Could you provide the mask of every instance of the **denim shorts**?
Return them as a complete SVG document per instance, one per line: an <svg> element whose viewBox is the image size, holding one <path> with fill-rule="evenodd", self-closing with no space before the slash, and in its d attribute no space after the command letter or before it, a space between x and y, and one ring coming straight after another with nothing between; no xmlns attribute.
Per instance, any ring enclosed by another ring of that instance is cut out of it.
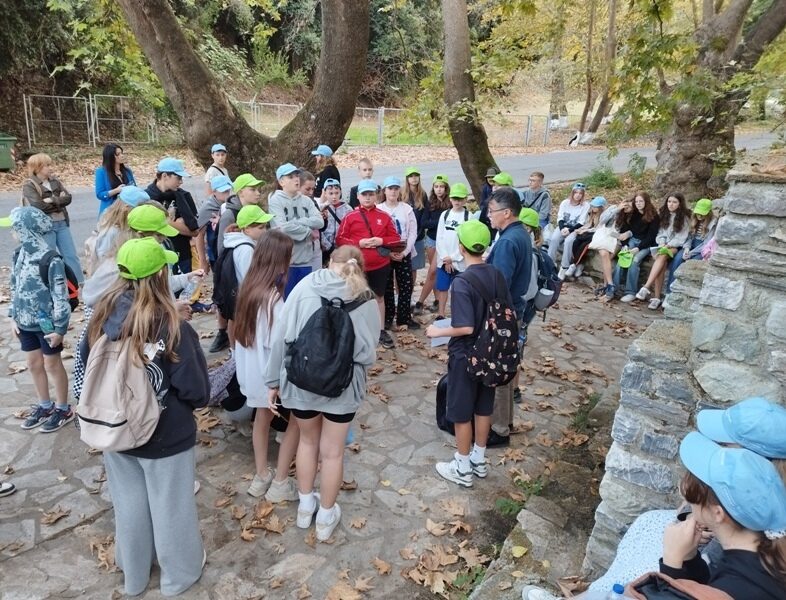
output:
<svg viewBox="0 0 786 600"><path fill-rule="evenodd" d="M55 347L50 347L47 341L44 337L44 333L40 330L32 331L19 329L19 337L22 351L28 352L40 349L44 355L55 355L60 353L64 350L62 343Z"/></svg>
<svg viewBox="0 0 786 600"><path fill-rule="evenodd" d="M436 269L436 279L434 287L436 291L444 292L449 290L452 282L457 272L454 269L453 273L449 273L441 266Z"/></svg>

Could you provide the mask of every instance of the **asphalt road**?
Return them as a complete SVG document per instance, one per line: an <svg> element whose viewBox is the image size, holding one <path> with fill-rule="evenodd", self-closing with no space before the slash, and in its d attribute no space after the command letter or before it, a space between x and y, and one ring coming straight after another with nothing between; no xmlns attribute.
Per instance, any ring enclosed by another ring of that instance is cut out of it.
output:
<svg viewBox="0 0 786 600"><path fill-rule="evenodd" d="M510 173L517 184L525 184L530 171L537 170L545 172L547 185L551 182L580 179L596 167L605 156L604 150L563 149L544 153L502 157L497 158L500 168ZM69 188L74 198L69 208L72 232L77 248L81 249L84 241L90 234L96 224L98 204L92 188ZM450 181L461 181L464 177L459 162L453 160L420 164L423 180L429 183L436 174L446 174ZM629 159L634 152L646 158L648 167L655 167L655 148L650 148L622 149L612 161L614 171L623 172L627 170ZM764 133L737 137L737 147L752 150L769 146L776 136ZM10 265L10 260L16 244L9 233L0 231L0 265ZM7 215L18 202L21 192L0 192L0 215ZM198 204L203 200L203 180L201 176L196 176L184 181L184 187L192 192ZM403 167L399 165L390 166L376 165L374 177L379 183L389 175L403 176ZM353 168L340 169L347 197L349 187L357 182L357 171ZM394 153L396 147L391 147L389 152Z"/></svg>

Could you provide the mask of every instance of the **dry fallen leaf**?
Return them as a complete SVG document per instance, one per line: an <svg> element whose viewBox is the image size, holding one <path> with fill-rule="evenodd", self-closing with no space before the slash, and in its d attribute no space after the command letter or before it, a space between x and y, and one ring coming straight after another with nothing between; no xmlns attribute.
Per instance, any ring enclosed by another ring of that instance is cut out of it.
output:
<svg viewBox="0 0 786 600"><path fill-rule="evenodd" d="M517 579L520 578L524 577L524 572L517 570L510 573L512 577L517 578Z"/></svg>
<svg viewBox="0 0 786 600"><path fill-rule="evenodd" d="M325 600L362 600L362 596L359 591L353 588L347 581L341 580L329 589Z"/></svg>
<svg viewBox="0 0 786 600"><path fill-rule="evenodd" d="M254 519L263 519L269 516L273 511L275 507L273 504L265 500L258 502L254 510Z"/></svg>
<svg viewBox="0 0 786 600"><path fill-rule="evenodd" d="M3 474L8 475L12 475L15 471L15 470L12 465L8 464L9 465L6 465L3 471Z"/></svg>
<svg viewBox="0 0 786 600"><path fill-rule="evenodd" d="M359 529L363 528L366 524L366 518L362 517L358 517L353 519L350 521L350 527L352 528Z"/></svg>
<svg viewBox="0 0 786 600"><path fill-rule="evenodd" d="M305 600L311 597L312 595L308 589L306 583L303 583L297 591L297 600Z"/></svg>
<svg viewBox="0 0 786 600"><path fill-rule="evenodd" d="M240 536L242 540L249 542L256 540L256 534L251 529L244 527L241 531Z"/></svg>
<svg viewBox="0 0 786 600"><path fill-rule="evenodd" d="M89 545L91 555L96 556L99 568L103 568L108 572L116 572L118 569L115 563L114 535L109 535L103 538L90 538Z"/></svg>
<svg viewBox="0 0 786 600"><path fill-rule="evenodd" d="M342 481L342 483L340 489L344 491L352 491L356 490L358 486L357 482L354 479L350 481Z"/></svg>
<svg viewBox="0 0 786 600"><path fill-rule="evenodd" d="M523 556L528 552L528 548L527 548L523 546L513 546L511 549L511 553L513 557L518 558L522 557Z"/></svg>
<svg viewBox="0 0 786 600"><path fill-rule="evenodd" d="M282 554L286 552L286 549L284 545L279 543L274 543L271 545L273 550L278 554Z"/></svg>
<svg viewBox="0 0 786 600"><path fill-rule="evenodd" d="M231 510L232 514L232 518L240 521L246 516L247 512L246 508L242 506L237 505L233 505Z"/></svg>
<svg viewBox="0 0 786 600"><path fill-rule="evenodd" d="M217 508L223 508L229 505L232 501L231 497L226 496L224 497L218 498L214 503L214 507Z"/></svg>
<svg viewBox="0 0 786 600"><path fill-rule="evenodd" d="M220 419L211 413L211 407L204 407L193 412L196 420L197 430L202 433L206 433L221 423Z"/></svg>
<svg viewBox="0 0 786 600"><path fill-rule="evenodd" d="M444 499L439 502L440 507L451 515L457 517L461 517L465 515L465 508L463 504L459 501L454 498L452 499Z"/></svg>
<svg viewBox="0 0 786 600"><path fill-rule="evenodd" d="M13 362L9 363L8 368L9 374L18 374L23 372L27 370L26 362L17 361L19 362Z"/></svg>
<svg viewBox="0 0 786 600"><path fill-rule="evenodd" d="M411 547L406 547L399 550L399 554L403 560L412 560L418 558L414 551Z"/></svg>
<svg viewBox="0 0 786 600"><path fill-rule="evenodd" d="M401 488L397 490L398 494L404 496L404 495L408 495L412 493L411 491L405 488Z"/></svg>
<svg viewBox="0 0 786 600"><path fill-rule="evenodd" d="M269 587L272 589L277 589L283 586L284 582L285 581L281 578L277 577L269 581Z"/></svg>
<svg viewBox="0 0 786 600"><path fill-rule="evenodd" d="M386 575L391 573L392 569L390 563L383 560L376 556L371 562L374 567L380 575Z"/></svg>
<svg viewBox="0 0 786 600"><path fill-rule="evenodd" d="M509 581L503 581L498 584L497 588L501 591L505 591L512 588L512 583Z"/></svg>
<svg viewBox="0 0 786 600"><path fill-rule="evenodd" d="M30 414L31 410L28 408L24 409L20 409L14 412L13 411L13 416L17 419L26 419Z"/></svg>
<svg viewBox="0 0 786 600"><path fill-rule="evenodd" d="M460 520L454 520L449 522L451 526L450 531L451 535L455 535L460 532L463 531L469 534L472 530L472 526Z"/></svg>
<svg viewBox="0 0 786 600"><path fill-rule="evenodd" d="M472 568L486 563L492 560L487 556L479 553L478 549L473 547L465 547L467 548L462 548L458 551L458 555L465 561L467 567Z"/></svg>
<svg viewBox="0 0 786 600"><path fill-rule="evenodd" d="M55 523L61 519L70 515L71 509L63 509L59 506L52 510L48 512L44 512L41 519L41 524L47 525L51 525Z"/></svg>
<svg viewBox="0 0 786 600"><path fill-rule="evenodd" d="M428 532L435 536L439 537L444 535L448 533L449 529L441 522L437 523L428 518L426 522L426 528Z"/></svg>
<svg viewBox="0 0 786 600"><path fill-rule="evenodd" d="M373 577L360 576L355 579L354 586L355 590L362 592L367 592L373 589L375 587L370 583L373 581Z"/></svg>
<svg viewBox="0 0 786 600"><path fill-rule="evenodd" d="M313 529L309 531L309 533L305 536L304 540L306 544L312 548L316 548L316 539L315 532Z"/></svg>
<svg viewBox="0 0 786 600"><path fill-rule="evenodd" d="M392 483L388 480L384 480L380 481L380 484L385 487L389 487L391 484Z"/></svg>

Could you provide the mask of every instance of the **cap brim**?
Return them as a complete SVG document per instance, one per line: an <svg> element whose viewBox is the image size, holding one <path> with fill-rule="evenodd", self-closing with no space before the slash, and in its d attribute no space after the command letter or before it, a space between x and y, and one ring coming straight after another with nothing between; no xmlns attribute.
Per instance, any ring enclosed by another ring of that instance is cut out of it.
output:
<svg viewBox="0 0 786 600"><path fill-rule="evenodd" d="M12 227L12 221L10 217L0 217L0 227L7 228Z"/></svg>
<svg viewBox="0 0 786 600"><path fill-rule="evenodd" d="M186 171L176 171L175 174L179 176L184 178L189 177L191 177L190 173L189 173Z"/></svg>
<svg viewBox="0 0 786 600"><path fill-rule="evenodd" d="M171 250L164 250L164 256L167 264L176 264L179 259L179 255Z"/></svg>
<svg viewBox="0 0 786 600"><path fill-rule="evenodd" d="M706 409L700 411L697 415L696 419L697 429L701 434L713 441L720 443L736 443L726 430L723 424L723 419L725 411L720 409Z"/></svg>
<svg viewBox="0 0 786 600"><path fill-rule="evenodd" d="M174 237L179 235L179 231L169 224L166 224L158 230L156 232L165 236L170 237Z"/></svg>
<svg viewBox="0 0 786 600"><path fill-rule="evenodd" d="M269 214L266 213L254 221L254 223L260 223L264 224L269 222L273 220L273 215Z"/></svg>
<svg viewBox="0 0 786 600"><path fill-rule="evenodd" d="M219 188L215 188L214 191L223 193L224 192L230 191L232 190L232 186L230 185L226 185L228 186L223 186Z"/></svg>
<svg viewBox="0 0 786 600"><path fill-rule="evenodd" d="M711 486L710 467L713 457L720 447L714 442L700 433L696 432L689 432L681 442L679 451L680 457L685 467L689 471L704 483Z"/></svg>
<svg viewBox="0 0 786 600"><path fill-rule="evenodd" d="M323 155L320 151L316 150L312 150L310 154L314 156Z"/></svg>

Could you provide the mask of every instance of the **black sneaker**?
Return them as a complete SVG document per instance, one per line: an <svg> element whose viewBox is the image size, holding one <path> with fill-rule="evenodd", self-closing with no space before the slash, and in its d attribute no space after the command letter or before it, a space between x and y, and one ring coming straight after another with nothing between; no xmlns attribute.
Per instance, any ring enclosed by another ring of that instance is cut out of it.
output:
<svg viewBox="0 0 786 600"><path fill-rule="evenodd" d="M494 431L490 429L489 433L486 446L487 448L502 447L506 447L510 445L510 436L502 436L498 434Z"/></svg>
<svg viewBox="0 0 786 600"><path fill-rule="evenodd" d="M416 330L420 329L421 325L416 321L414 319L410 319L406 324L407 328L410 330Z"/></svg>
<svg viewBox="0 0 786 600"><path fill-rule="evenodd" d="M419 316L423 314L424 310L423 303L418 301L418 303L417 301L412 309L412 314L415 316Z"/></svg>
<svg viewBox="0 0 786 600"><path fill-rule="evenodd" d="M380 345L387 349L391 349L395 347L395 343L391 335L387 331L383 330L380 332L379 341Z"/></svg>
<svg viewBox="0 0 786 600"><path fill-rule="evenodd" d="M513 390L513 399L514 403L519 404L522 402L522 396L521 391L518 387Z"/></svg>
<svg viewBox="0 0 786 600"><path fill-rule="evenodd" d="M69 405L64 411L55 407L51 415L43 425L40 430L41 433L49 433L57 431L70 422L73 421L75 415L71 407Z"/></svg>
<svg viewBox="0 0 786 600"><path fill-rule="evenodd" d="M439 302L435 300L430 307L431 312L437 312L439 309Z"/></svg>
<svg viewBox="0 0 786 600"><path fill-rule="evenodd" d="M209 349L209 353L216 353L229 348L229 340L228 335L225 329L219 329Z"/></svg>

